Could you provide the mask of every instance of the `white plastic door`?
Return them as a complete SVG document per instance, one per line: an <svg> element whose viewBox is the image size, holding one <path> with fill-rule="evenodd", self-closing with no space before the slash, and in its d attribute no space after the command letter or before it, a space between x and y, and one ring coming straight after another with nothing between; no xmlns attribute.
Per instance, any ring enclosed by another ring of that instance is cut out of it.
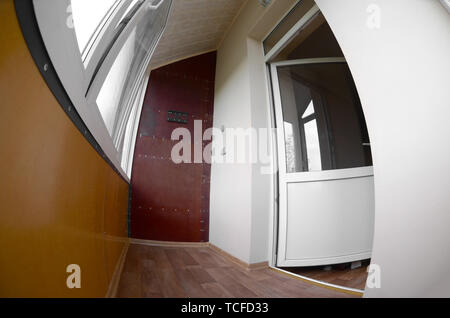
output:
<svg viewBox="0 0 450 318"><path fill-rule="evenodd" d="M362 112L357 114L354 105L360 102L353 100L349 97L357 95L344 58L320 58L279 62L271 64L276 122L278 130L277 136L279 171L279 205L277 265L281 267L298 266L313 266L348 262L371 258L371 253L374 222L374 194L373 169L364 157L370 144L364 141L357 121L365 121Z"/></svg>

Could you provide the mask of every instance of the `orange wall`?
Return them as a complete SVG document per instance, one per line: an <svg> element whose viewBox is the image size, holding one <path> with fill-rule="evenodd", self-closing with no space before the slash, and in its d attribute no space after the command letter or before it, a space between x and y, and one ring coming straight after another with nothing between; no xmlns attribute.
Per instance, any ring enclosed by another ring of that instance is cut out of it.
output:
<svg viewBox="0 0 450 318"><path fill-rule="evenodd" d="M128 186L95 151L79 132L63 111L45 83L33 61L23 38L16 16L13 0L0 0L0 92L0 297L103 297L106 293L111 277L124 244L127 231ZM66 267L70 264L79 264L81 268L81 289L67 289L66 284Z"/></svg>

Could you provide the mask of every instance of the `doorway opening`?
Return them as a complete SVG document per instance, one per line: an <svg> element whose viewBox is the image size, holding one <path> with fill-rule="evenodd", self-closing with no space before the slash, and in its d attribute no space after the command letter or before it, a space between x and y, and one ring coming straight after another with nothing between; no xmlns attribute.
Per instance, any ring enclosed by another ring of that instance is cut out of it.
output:
<svg viewBox="0 0 450 318"><path fill-rule="evenodd" d="M313 0L303 0L298 3L263 42L268 70L270 74L277 136L278 188L278 210L276 214L272 246L274 267L317 281L359 291L364 289L367 276L367 267L370 263L374 224L374 192L372 158L369 137L361 104L352 76L340 47L328 23Z"/></svg>

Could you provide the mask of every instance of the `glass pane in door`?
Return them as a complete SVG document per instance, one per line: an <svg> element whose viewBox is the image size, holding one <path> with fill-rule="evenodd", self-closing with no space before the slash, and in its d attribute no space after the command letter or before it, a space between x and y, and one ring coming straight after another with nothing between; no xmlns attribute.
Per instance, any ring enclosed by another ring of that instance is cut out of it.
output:
<svg viewBox="0 0 450 318"><path fill-rule="evenodd" d="M372 161L369 138L361 105L351 74L346 63L322 63L318 64L305 64L277 67L282 106L285 133L286 167L288 173L353 168L373 165Z"/></svg>

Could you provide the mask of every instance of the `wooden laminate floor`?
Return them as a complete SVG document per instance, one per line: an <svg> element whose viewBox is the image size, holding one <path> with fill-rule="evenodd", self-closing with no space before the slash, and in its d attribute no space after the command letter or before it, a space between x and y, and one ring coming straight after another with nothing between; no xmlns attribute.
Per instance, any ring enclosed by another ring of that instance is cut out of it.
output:
<svg viewBox="0 0 450 318"><path fill-rule="evenodd" d="M117 293L117 297L144 297L153 298L158 297L181 298L270 298L283 297L287 298L320 297L358 297L356 296L314 285L283 274L267 268L249 271L220 255L208 247L159 247L131 244L128 251Z"/></svg>

